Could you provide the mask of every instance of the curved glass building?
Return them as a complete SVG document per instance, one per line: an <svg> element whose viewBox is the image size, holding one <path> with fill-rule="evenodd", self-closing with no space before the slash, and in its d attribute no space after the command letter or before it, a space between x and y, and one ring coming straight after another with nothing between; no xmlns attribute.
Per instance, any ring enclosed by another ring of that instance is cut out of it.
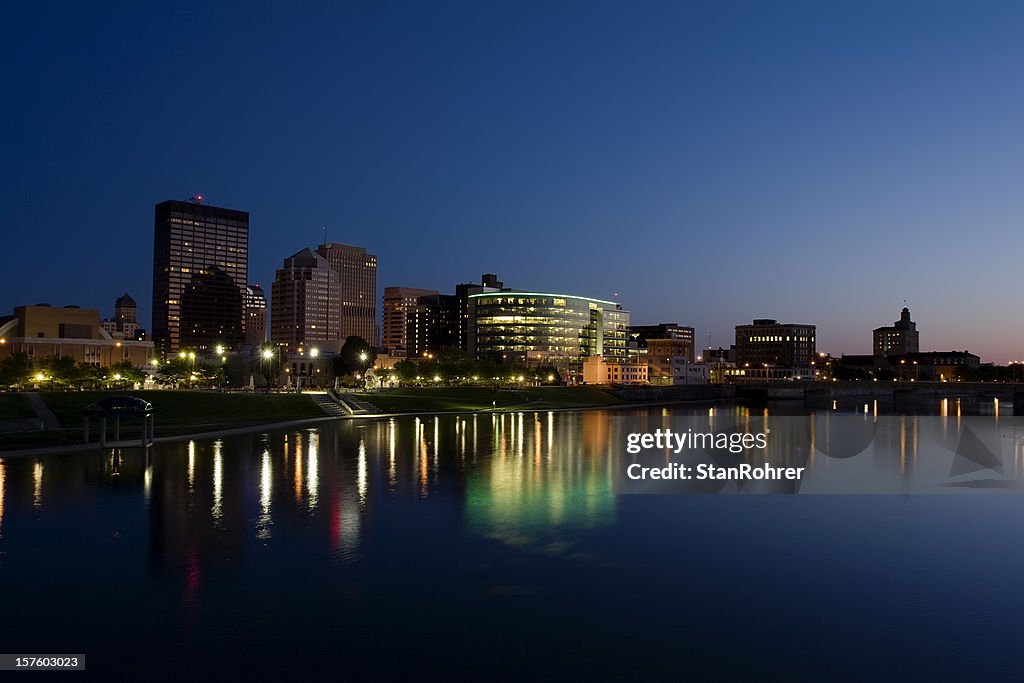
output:
<svg viewBox="0 0 1024 683"><path fill-rule="evenodd" d="M510 363L521 363L529 366L552 365L576 375L581 372L583 360L589 356L599 355L610 361L626 362L629 320L629 313L615 302L564 294L504 290L499 292L478 293L469 296L470 319L469 340L470 351L478 358Z"/></svg>

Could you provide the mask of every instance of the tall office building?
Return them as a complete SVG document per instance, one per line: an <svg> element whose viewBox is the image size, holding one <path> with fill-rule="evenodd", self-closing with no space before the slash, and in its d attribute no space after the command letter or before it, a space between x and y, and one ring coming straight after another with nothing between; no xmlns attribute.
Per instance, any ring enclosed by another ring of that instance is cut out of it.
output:
<svg viewBox="0 0 1024 683"><path fill-rule="evenodd" d="M137 320L137 304L129 294L125 293L115 301L114 314L113 318L101 321L101 327L112 336L117 336L123 339L138 340L144 339L145 330L140 329Z"/></svg>
<svg viewBox="0 0 1024 683"><path fill-rule="evenodd" d="M428 354L435 355L443 349L458 346L458 336L459 326L458 319L459 309L457 296L436 294L418 297L415 308L410 312L407 322L407 357L412 358L421 358Z"/></svg>
<svg viewBox="0 0 1024 683"><path fill-rule="evenodd" d="M480 293L500 291L504 287L504 283L498 280L496 274L483 274L481 278L481 284L467 283L457 284L455 290L458 308L457 317L458 326L456 343L461 349L468 352L471 345L472 332L470 323L472 315L470 295Z"/></svg>
<svg viewBox="0 0 1024 683"><path fill-rule="evenodd" d="M243 303L245 298L248 269L248 248L249 216L248 212L183 201L170 200L155 205L152 335L158 350L166 354L185 349L207 350L221 344L230 348L237 347L244 339Z"/></svg>
<svg viewBox="0 0 1024 683"><path fill-rule="evenodd" d="M328 262L337 274L340 296L338 301L339 309L340 331L339 337L343 342L348 336L357 335L375 347L378 343L376 320L376 289L377 257L367 253L365 248L335 243L326 243L318 246L317 253Z"/></svg>
<svg viewBox="0 0 1024 683"><path fill-rule="evenodd" d="M302 348L317 348L322 351L337 352L345 340L340 335L338 308L339 286L337 274L325 259L307 248L284 260L283 268L277 270L271 289L270 340L287 348L289 352L295 352Z"/></svg>
<svg viewBox="0 0 1024 683"><path fill-rule="evenodd" d="M258 345L266 341L267 334L267 300L261 286L257 284L250 284L246 289L245 310L245 344Z"/></svg>
<svg viewBox="0 0 1024 683"><path fill-rule="evenodd" d="M406 287L385 287L383 297L382 320L382 346L392 355L397 355L398 350L404 352L407 348L407 327L411 314L415 313L418 297L438 295L438 291Z"/></svg>

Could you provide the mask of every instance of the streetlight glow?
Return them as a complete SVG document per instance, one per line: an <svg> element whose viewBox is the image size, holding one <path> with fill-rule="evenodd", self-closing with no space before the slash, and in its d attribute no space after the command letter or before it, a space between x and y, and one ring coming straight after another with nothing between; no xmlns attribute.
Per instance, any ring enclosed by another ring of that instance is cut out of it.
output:
<svg viewBox="0 0 1024 683"><path fill-rule="evenodd" d="M262 353L262 357L266 360L270 360L273 356L273 351L270 349L264 349Z"/></svg>
<svg viewBox="0 0 1024 683"><path fill-rule="evenodd" d="M219 343L216 347L216 351L217 355L223 355L225 349L223 345Z"/></svg>

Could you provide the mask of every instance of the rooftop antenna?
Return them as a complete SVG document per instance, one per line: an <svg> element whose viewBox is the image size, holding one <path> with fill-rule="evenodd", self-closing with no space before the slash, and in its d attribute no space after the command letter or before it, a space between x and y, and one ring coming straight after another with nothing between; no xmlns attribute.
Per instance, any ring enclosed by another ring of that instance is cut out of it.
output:
<svg viewBox="0 0 1024 683"><path fill-rule="evenodd" d="M326 234L326 226L322 226L323 236L323 244L326 248L327 243Z"/></svg>

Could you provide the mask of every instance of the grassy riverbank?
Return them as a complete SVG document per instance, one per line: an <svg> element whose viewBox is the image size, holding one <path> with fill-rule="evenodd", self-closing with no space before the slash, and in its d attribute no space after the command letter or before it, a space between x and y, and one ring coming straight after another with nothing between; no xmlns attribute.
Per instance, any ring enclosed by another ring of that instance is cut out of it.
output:
<svg viewBox="0 0 1024 683"><path fill-rule="evenodd" d="M124 391L118 392L43 392L39 394L48 409L54 413L60 425L57 429L0 432L0 454L5 449L81 444L83 417L88 406L105 397L128 393L150 402L154 407L157 436L171 436L326 417L324 413L309 395L245 393L223 393L196 391ZM626 402L601 388L580 386L576 387L536 387L517 389L495 389L491 387L435 387L403 388L368 394L364 397L382 411L388 413L505 410L535 410L589 408L621 405ZM0 419L33 418L35 414L24 397L16 394L0 395ZM121 429L121 438L130 439L141 433L141 418L123 418ZM92 427L94 440L98 426L95 420Z"/></svg>
<svg viewBox="0 0 1024 683"><path fill-rule="evenodd" d="M131 391L130 394L153 404L157 436L167 436L262 424L324 417L324 413L309 395L281 394L226 394L196 391ZM83 417L88 406L104 397L122 395L127 392L43 392L41 396L47 407L57 416L61 429L0 433L0 447L35 446L81 443ZM21 396L12 394L0 396L0 414L22 410L17 402L25 403ZM128 418L122 421L122 433L127 436L139 432L140 418ZM30 408L27 417L33 415ZM93 430L98 429L94 421Z"/></svg>
<svg viewBox="0 0 1024 683"><path fill-rule="evenodd" d="M540 387L496 390L490 387L446 387L400 388L366 395L366 399L385 412L396 412L476 411L496 408L500 410L533 409L586 408L619 405L624 402L606 391L595 387L580 386L576 387Z"/></svg>
<svg viewBox="0 0 1024 683"><path fill-rule="evenodd" d="M0 420L29 418L33 418L36 415L21 394L9 393L0 394Z"/></svg>

